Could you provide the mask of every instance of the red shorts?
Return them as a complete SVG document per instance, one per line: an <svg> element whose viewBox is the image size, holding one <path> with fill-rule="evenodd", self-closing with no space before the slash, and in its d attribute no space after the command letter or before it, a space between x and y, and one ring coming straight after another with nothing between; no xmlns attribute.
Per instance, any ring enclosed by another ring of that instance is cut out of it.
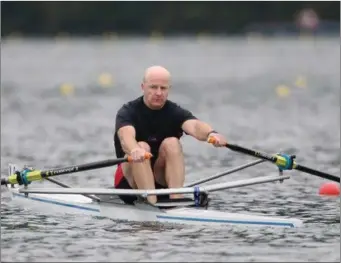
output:
<svg viewBox="0 0 341 263"><path fill-rule="evenodd" d="M117 167L116 171L114 174L114 184L115 188L120 189L132 189L128 182L125 178L123 174L123 172L121 164L120 163ZM125 203L130 204L134 204L135 200L137 200L137 198L136 196L126 195L119 195L120 199L124 201ZM167 187L165 187L155 182L155 189L163 189ZM169 200L169 195L162 195L158 197L161 200L165 198L167 199L168 198Z"/></svg>
<svg viewBox="0 0 341 263"><path fill-rule="evenodd" d="M122 187L118 187L121 182L124 186L128 185L130 189L130 187L128 183L125 179L122 168L122 164L119 164L114 174L114 187L116 188L120 188ZM155 181L155 185L156 189L158 189L167 188L161 185L156 182Z"/></svg>
<svg viewBox="0 0 341 263"><path fill-rule="evenodd" d="M124 176L123 173L123 171L120 163L117 167L116 171L114 175L114 186L117 187L117 186L121 181Z"/></svg>
<svg viewBox="0 0 341 263"><path fill-rule="evenodd" d="M114 184L115 188L118 186L124 177L124 176L122 168L122 164L119 164L117 167L116 172L114 174ZM155 162L155 158L152 158L151 163L152 170L155 170L153 169Z"/></svg>

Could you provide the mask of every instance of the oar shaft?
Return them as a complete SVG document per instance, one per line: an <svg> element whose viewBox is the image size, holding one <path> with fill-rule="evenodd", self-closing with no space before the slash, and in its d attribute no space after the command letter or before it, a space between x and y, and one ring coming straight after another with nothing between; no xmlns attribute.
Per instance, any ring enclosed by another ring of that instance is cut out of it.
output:
<svg viewBox="0 0 341 263"><path fill-rule="evenodd" d="M96 169L108 167L120 164L120 163L129 162L132 160L130 156L126 157L93 162L85 164L69 166L67 167L53 169L40 171L41 170L36 170L30 171L25 175L25 179L29 182L41 180L41 179L53 176L68 174ZM5 179L1 179L1 185L8 184L15 184L19 183L17 174L13 174ZM152 155L150 153L146 153L145 159L149 159Z"/></svg>
<svg viewBox="0 0 341 263"><path fill-rule="evenodd" d="M75 165L66 167L47 170L34 170L26 174L26 177L29 182L41 180L41 179L45 178L59 175L75 173L83 171L91 170L96 169L112 166L128 161L128 158L120 158L116 159L111 159L84 164L79 165ZM8 184L15 184L19 183L17 179L18 179L17 174L13 174L8 177L9 178L3 179L1 179L1 185Z"/></svg>
<svg viewBox="0 0 341 263"><path fill-rule="evenodd" d="M43 177L47 177L73 173L90 170L103 168L116 165L128 161L128 158L119 158L117 159L111 159L100 161L93 162L85 164L80 165L76 165L62 168L58 168L49 170L41 171L40 173L42 178Z"/></svg>
<svg viewBox="0 0 341 263"><path fill-rule="evenodd" d="M303 172L318 176L322 178L337 182L341 183L340 182L340 178L327 173L316 170L305 166L299 165L297 164L295 168L295 169L300 171Z"/></svg>
<svg viewBox="0 0 341 263"><path fill-rule="evenodd" d="M275 155L269 155L269 154L247 148L242 147L234 144L227 144L224 146L234 151L238 152L259 158L265 160L269 161L277 165L279 168L284 169L295 169L299 171L307 173L340 183L340 177L339 177L323 172L297 164L293 159L289 160L287 156L283 157L285 156L279 154ZM209 143L215 143L215 137L211 137L207 139Z"/></svg>
<svg viewBox="0 0 341 263"><path fill-rule="evenodd" d="M237 145L231 144L227 144L226 147L232 150L252 156L266 160L280 166L286 166L287 162L286 159L279 155L269 155L269 154L242 147ZM298 164L294 161L293 163L293 167L292 168L297 170L303 172L321 177L322 178L341 183L340 182L340 177L335 176L330 174L309 168Z"/></svg>
<svg viewBox="0 0 341 263"><path fill-rule="evenodd" d="M275 163L277 162L278 158L275 156L271 155L261 152L246 148L233 144L227 144L226 147L234 151L235 151L249 155L254 157L258 157L265 160Z"/></svg>

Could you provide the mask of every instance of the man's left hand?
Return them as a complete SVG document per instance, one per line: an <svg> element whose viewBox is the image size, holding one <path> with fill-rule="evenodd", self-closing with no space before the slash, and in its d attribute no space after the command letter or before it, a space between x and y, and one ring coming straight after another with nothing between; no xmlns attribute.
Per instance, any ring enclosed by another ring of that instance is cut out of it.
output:
<svg viewBox="0 0 341 263"><path fill-rule="evenodd" d="M227 139L222 135L218 133L210 133L208 137L209 138L213 138L214 140L214 142L212 144L216 147L223 147L227 145Z"/></svg>

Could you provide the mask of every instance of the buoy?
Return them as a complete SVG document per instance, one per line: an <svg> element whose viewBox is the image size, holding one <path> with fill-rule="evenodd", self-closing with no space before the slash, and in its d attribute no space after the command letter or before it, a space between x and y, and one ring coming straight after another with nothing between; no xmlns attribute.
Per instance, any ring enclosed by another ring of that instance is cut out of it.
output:
<svg viewBox="0 0 341 263"><path fill-rule="evenodd" d="M276 91L278 96L281 97L288 97L290 94L290 88L288 86L284 85L279 85L278 87L277 85Z"/></svg>
<svg viewBox="0 0 341 263"><path fill-rule="evenodd" d="M330 182L326 182L328 183L325 183L320 187L319 192L320 195L336 196L340 195L340 187L338 183Z"/></svg>
<svg viewBox="0 0 341 263"><path fill-rule="evenodd" d="M305 77L303 76L298 76L298 77L295 82L296 87L301 88L306 88L307 86L307 81Z"/></svg>
<svg viewBox="0 0 341 263"><path fill-rule="evenodd" d="M103 73L99 76L98 81L99 85L104 88L107 88L112 86L113 84L113 79L111 75L112 74L107 73Z"/></svg>
<svg viewBox="0 0 341 263"><path fill-rule="evenodd" d="M69 83L65 83L60 86L60 91L61 95L66 96L70 96L74 95L75 91L75 89L74 85L73 85Z"/></svg>

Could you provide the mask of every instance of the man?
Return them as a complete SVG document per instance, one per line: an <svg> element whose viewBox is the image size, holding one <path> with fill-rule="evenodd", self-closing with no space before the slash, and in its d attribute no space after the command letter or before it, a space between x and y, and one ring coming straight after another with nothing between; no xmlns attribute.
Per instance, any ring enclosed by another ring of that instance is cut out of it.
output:
<svg viewBox="0 0 341 263"><path fill-rule="evenodd" d="M209 136L214 136L216 140L215 147L224 146L227 142L225 138L212 129L210 125L197 119L191 112L181 107L175 103L167 99L169 91L171 87L171 77L169 72L164 68L160 66L152 66L146 70L141 86L143 92L142 96L123 105L118 111L116 117L114 141L117 158L130 155L134 161L129 163L124 163L118 166L115 175L115 187L123 189L129 188L138 189L183 188L185 176L184 158L182 148L179 140L183 132L194 137L200 141L207 141ZM137 197L128 196L120 196L124 202L133 204ZM147 201L153 205L157 202L157 196L148 196ZM147 153L151 153L153 157L149 160L144 158ZM179 198L183 196L174 194L169 198Z"/></svg>

